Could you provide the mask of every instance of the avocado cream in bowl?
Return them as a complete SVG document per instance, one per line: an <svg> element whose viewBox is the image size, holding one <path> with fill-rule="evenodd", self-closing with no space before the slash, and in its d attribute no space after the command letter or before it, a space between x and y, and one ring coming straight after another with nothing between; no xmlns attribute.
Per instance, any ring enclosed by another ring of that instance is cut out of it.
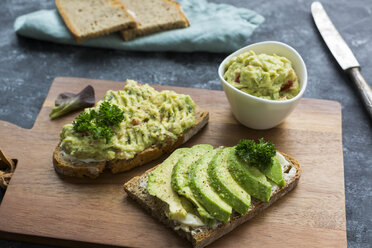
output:
<svg viewBox="0 0 372 248"><path fill-rule="evenodd" d="M268 129L279 125L292 111L298 103L306 88L307 82L307 72L305 63L299 54L291 47L281 42L269 41L265 41L247 46L229 55L220 65L218 71L219 76L233 113L237 120L246 126L255 129Z"/></svg>
<svg viewBox="0 0 372 248"><path fill-rule="evenodd" d="M269 55L264 53L260 54L256 54L254 51L250 50L234 57L226 64L225 68L224 79L233 86L251 95L271 100L286 100L294 97L300 92L300 87L296 73L292 67L292 63L287 58L276 55L277 54Z"/></svg>

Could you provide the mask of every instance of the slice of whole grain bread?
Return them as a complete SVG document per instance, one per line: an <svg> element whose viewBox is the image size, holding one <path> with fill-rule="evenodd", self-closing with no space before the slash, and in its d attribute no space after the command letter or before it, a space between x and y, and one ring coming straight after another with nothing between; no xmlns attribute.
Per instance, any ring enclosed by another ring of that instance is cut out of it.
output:
<svg viewBox="0 0 372 248"><path fill-rule="evenodd" d="M186 17L182 11L180 5L176 2L172 0L118 0L127 7L128 12L132 14L138 23L137 27L123 30L122 34L125 41L128 41L140 36L148 35L149 34L166 30L189 27L189 23Z"/></svg>
<svg viewBox="0 0 372 248"><path fill-rule="evenodd" d="M243 216L235 212L234 211L230 219L227 223L220 223L211 227L206 226L202 227L190 227L188 231L181 227L179 223L168 218L167 215L168 207L166 203L148 193L146 188L147 186L148 174L157 167L155 167L150 169L140 176L136 176L126 183L124 185L124 189L127 194L138 203L149 213L155 218L176 232L182 237L185 238L191 242L193 246L199 248L204 247L231 231L241 224L242 224L260 213L271 205L276 201L289 192L297 185L301 174L301 169L299 163L292 157L286 154L281 153L291 165L284 168L284 174L285 186L281 188L273 188L269 202L263 202L253 198L248 212Z"/></svg>
<svg viewBox="0 0 372 248"><path fill-rule="evenodd" d="M91 38L96 37L123 29L136 27L137 24L132 16L127 12L125 7L117 0L56 0L56 6L65 23L68 28L79 42Z"/></svg>
<svg viewBox="0 0 372 248"><path fill-rule="evenodd" d="M85 163L80 161L70 161L69 156L64 153L59 145L55 149L53 155L53 162L55 170L59 173L66 176L96 178L103 172L105 168L110 169L113 174L126 171L149 162L158 158L164 154L171 152L179 146L187 141L204 127L208 123L209 113L206 111L196 110L196 122L195 126L187 130L176 141L168 140L161 144L157 144L146 149L138 154L134 158L127 160L120 160L118 159L109 161Z"/></svg>

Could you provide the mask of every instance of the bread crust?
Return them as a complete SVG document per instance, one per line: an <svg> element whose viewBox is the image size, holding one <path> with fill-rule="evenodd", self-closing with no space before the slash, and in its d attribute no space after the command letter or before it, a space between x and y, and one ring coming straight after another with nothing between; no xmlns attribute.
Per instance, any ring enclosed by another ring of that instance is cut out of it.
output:
<svg viewBox="0 0 372 248"><path fill-rule="evenodd" d="M165 143L149 147L131 159L127 160L122 160L118 159L107 161L91 163L81 163L74 164L64 158L60 144L55 149L53 155L53 165L57 173L67 176L78 177L85 177L96 178L107 168L114 174L126 171L154 160L166 153L169 153L187 141L207 124L209 119L209 113L206 111L196 111L196 125L185 132L175 141L168 139Z"/></svg>
<svg viewBox="0 0 372 248"><path fill-rule="evenodd" d="M172 0L166 0L170 2L171 2L176 5L178 6L178 10L180 14L184 20L185 24L186 22L186 27L190 26L190 24L187 18L182 9L180 4L179 3Z"/></svg>
<svg viewBox="0 0 372 248"><path fill-rule="evenodd" d="M126 8L120 1L116 0L109 0L113 5L117 5L127 16L131 21L127 23L121 25L117 25L105 30L93 32L88 35L82 35L75 29L70 20L61 3L62 0L56 0L56 5L57 9L61 16L65 24L74 36L77 42L80 43L84 41L85 40L103 35L111 33L117 31L129 28L129 29L137 27L137 23L133 17L127 12Z"/></svg>
<svg viewBox="0 0 372 248"><path fill-rule="evenodd" d="M243 216L237 213L233 213L230 219L227 223L222 223L215 227L207 227L199 228L199 232L188 232L178 227L177 229L178 223L169 219L166 214L168 210L167 205L159 199L148 194L146 189L142 188L141 185L147 185L147 177L150 172L156 168L156 167L150 169L140 176L136 176L126 183L124 185L124 189L128 196L135 200L137 202L149 213L155 218L177 233L182 237L186 239L192 243L193 247L199 248L204 247L231 231L241 224L249 220L259 214L283 196L295 188L301 176L301 168L297 160L287 154L280 152L290 163L290 167L296 168L296 174L290 181L286 182L285 186L276 190L272 195L269 202L263 202L253 198L251 205L247 213Z"/></svg>

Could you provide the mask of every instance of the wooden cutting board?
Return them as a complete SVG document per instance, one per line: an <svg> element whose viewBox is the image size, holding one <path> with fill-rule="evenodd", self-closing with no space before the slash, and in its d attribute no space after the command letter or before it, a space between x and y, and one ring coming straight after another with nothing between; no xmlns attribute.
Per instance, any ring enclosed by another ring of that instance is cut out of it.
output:
<svg viewBox="0 0 372 248"><path fill-rule="evenodd" d="M132 177L141 173L160 162L163 158L155 162L118 175L113 175L107 172L95 180L59 177L55 172L52 163L52 153L59 140L59 133L63 125L72 121L76 114L53 121L49 119L48 115L58 94L62 92L78 92L90 83L96 91L96 99L101 99L108 89L118 90L123 88L124 83L78 78L56 78L53 83L33 128L29 131L0 120L0 147L13 158L18 159L17 168L0 207L0 238L75 247L114 246L143 247L190 247L189 243L176 235L147 214L123 192L122 185ZM347 247L346 228L341 118L341 108L338 102L303 98L293 113L278 127L265 131L258 131L247 128L237 123L230 111L224 92L207 90L162 86L154 86L157 90L170 89L180 93L189 94L200 107L210 111L210 120L208 125L184 146L190 146L200 143L207 143L217 146L230 146L236 144L242 138L264 138L273 142L278 149L297 158L304 170L297 188L254 219L242 225L229 234L213 243L211 247Z"/></svg>

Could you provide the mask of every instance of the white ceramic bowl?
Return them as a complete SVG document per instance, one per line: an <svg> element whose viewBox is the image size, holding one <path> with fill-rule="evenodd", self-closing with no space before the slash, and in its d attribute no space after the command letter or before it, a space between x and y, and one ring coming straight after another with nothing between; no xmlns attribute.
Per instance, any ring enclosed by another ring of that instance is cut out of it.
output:
<svg viewBox="0 0 372 248"><path fill-rule="evenodd" d="M282 122L293 110L297 105L305 90L307 85L307 71L306 66L303 60L296 50L289 46L283 43L274 41L266 41L250 45L238 50L225 58L218 68L218 72L222 85L231 107L231 109L234 115L239 122L248 127L255 129L268 129L276 126ZM292 99L279 101L277 100L269 100L257 97L246 93L234 87L224 80L223 75L225 71L225 65L231 58L250 50L254 51L257 54L265 53L270 55L275 54L285 57L290 60L299 80L300 86L300 93Z"/></svg>

